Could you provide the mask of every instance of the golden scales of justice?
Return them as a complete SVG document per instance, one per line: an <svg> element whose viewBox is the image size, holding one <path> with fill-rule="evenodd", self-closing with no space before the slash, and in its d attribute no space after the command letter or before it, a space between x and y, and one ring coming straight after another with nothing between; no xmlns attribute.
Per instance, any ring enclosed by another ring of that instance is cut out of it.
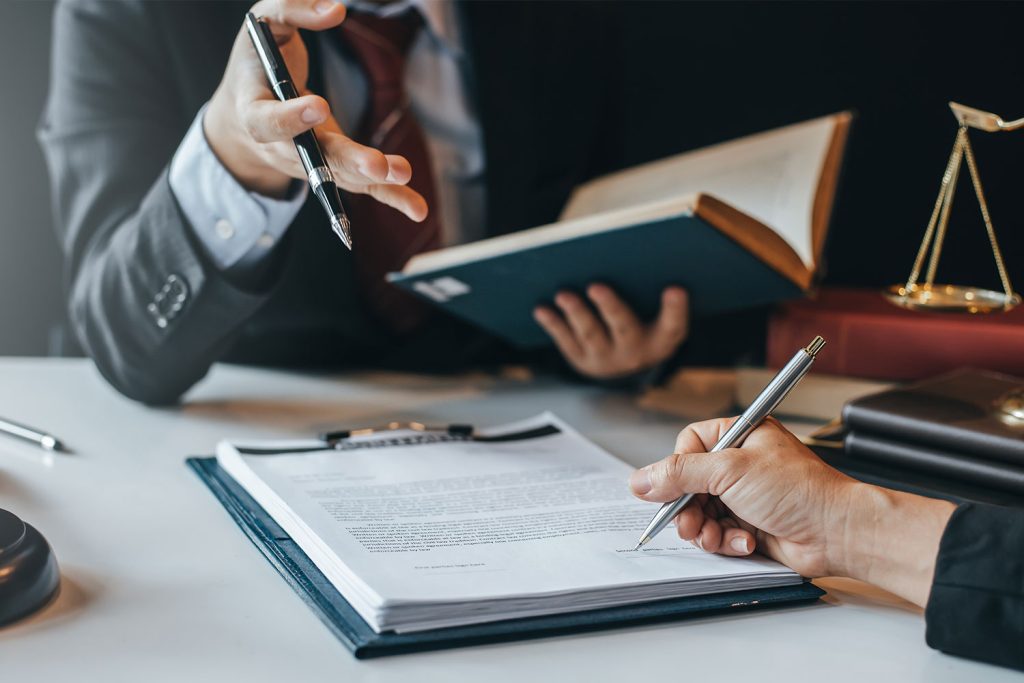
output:
<svg viewBox="0 0 1024 683"><path fill-rule="evenodd" d="M959 124L952 152L943 175L939 193L911 272L905 284L892 286L884 294L894 304L913 310L973 313L987 313L1010 310L1021 302L1021 296L1013 291L996 237L979 176L973 150L968 137L968 127L987 132L1011 131L1024 128L1024 118L1006 122L997 115L950 102L950 107ZM935 283L934 279L947 229L950 212L961 165L965 158L1003 288L1002 292L967 286ZM919 277L930 248L931 250L924 282L919 284Z"/></svg>

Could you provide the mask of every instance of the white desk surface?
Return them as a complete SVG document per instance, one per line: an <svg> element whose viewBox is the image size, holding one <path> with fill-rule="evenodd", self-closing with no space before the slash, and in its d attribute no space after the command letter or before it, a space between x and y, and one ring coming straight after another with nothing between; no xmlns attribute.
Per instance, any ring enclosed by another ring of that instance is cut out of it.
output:
<svg viewBox="0 0 1024 683"><path fill-rule="evenodd" d="M149 409L115 394L85 360L0 359L0 415L55 432L75 451L48 461L37 448L0 436L0 504L40 529L56 550L64 581L58 600L28 620L0 630L0 676L1 680L204 681L433 681L652 680L923 681L1021 680L1019 674L942 655L926 647L921 610L869 586L838 578L818 581L829 593L819 604L540 640L356 661L283 581L183 462L187 454L207 454L221 436L301 436L328 426L375 424L394 418L493 424L551 409L622 459L639 466L670 452L680 420L638 410L634 398L590 387L478 377L437 379L390 374L323 378L225 366L217 367L179 409Z"/></svg>

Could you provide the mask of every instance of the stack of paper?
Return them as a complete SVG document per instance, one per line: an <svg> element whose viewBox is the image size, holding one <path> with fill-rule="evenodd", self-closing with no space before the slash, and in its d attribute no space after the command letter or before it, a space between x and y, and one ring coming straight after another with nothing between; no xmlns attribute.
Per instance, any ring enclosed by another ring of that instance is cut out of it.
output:
<svg viewBox="0 0 1024 683"><path fill-rule="evenodd" d="M625 484L632 469L582 437L550 413L485 432L486 440L431 440L415 432L378 434L349 441L344 449L305 450L317 444L289 443L286 452L269 453L282 445L260 444L256 447L220 443L217 461L283 528L374 630L405 632L623 605L699 594L797 584L800 575L766 558L729 558L706 554L676 537L670 528L639 552L631 549L658 506L633 499Z"/></svg>

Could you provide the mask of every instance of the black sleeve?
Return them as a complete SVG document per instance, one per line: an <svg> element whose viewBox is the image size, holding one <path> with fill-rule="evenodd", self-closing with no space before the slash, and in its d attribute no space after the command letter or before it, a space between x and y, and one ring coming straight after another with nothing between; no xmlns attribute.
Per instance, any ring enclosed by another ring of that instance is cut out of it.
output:
<svg viewBox="0 0 1024 683"><path fill-rule="evenodd" d="M1024 510L965 502L957 508L949 521L941 541L931 593L925 613L928 645L946 653L1024 670Z"/></svg>
<svg viewBox="0 0 1024 683"><path fill-rule="evenodd" d="M162 3L130 2L62 2L55 9L50 91L39 134L51 174L56 224L66 261L69 315L76 336L107 380L127 396L149 403L171 403L198 381L234 338L243 323L263 303L269 290L243 290L206 260L169 186L166 169L195 112L184 112L170 64L174 63L158 11L165 9ZM210 64L211 69L223 70L223 64Z"/></svg>

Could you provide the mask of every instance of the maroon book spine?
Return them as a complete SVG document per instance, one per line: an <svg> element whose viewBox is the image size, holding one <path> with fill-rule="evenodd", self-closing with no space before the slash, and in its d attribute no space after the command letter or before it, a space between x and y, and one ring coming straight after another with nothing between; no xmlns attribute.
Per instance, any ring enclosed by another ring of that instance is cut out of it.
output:
<svg viewBox="0 0 1024 683"><path fill-rule="evenodd" d="M1019 375L1024 374L1024 307L1005 312L986 314L924 313L902 309L888 302L878 290L824 288L811 298L782 305L768 323L767 362L770 367L782 367L797 349L806 345L816 334L826 338L827 346L818 356L812 370L817 373L886 380L911 380L925 378L963 367L972 367Z"/></svg>

